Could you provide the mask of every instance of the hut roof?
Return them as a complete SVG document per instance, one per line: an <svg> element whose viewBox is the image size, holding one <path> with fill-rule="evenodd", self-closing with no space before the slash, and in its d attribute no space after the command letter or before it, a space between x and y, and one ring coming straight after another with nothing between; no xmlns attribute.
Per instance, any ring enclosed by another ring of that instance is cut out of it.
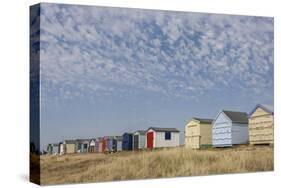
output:
<svg viewBox="0 0 281 188"><path fill-rule="evenodd" d="M130 132L126 132L122 135L129 134L127 135L132 135L134 134Z"/></svg>
<svg viewBox="0 0 281 188"><path fill-rule="evenodd" d="M243 112L229 111L223 110L224 114L234 123L238 123L247 124L248 122L248 117L247 113Z"/></svg>
<svg viewBox="0 0 281 188"><path fill-rule="evenodd" d="M138 130L134 133L138 133L137 132L141 134L141 135L145 135L146 131L147 130Z"/></svg>
<svg viewBox="0 0 281 188"><path fill-rule="evenodd" d="M77 139L74 141L79 142L86 142L84 141L90 142L92 140L90 139Z"/></svg>
<svg viewBox="0 0 281 188"><path fill-rule="evenodd" d="M94 140L97 141L97 142L102 140L103 138L104 137L99 137Z"/></svg>
<svg viewBox="0 0 281 188"><path fill-rule="evenodd" d="M257 104L253 110L249 113L249 117L250 116L255 112L257 108L261 108L267 112L271 114L275 113L274 112L274 107L271 105L261 104Z"/></svg>
<svg viewBox="0 0 281 188"><path fill-rule="evenodd" d="M122 141L123 139L123 137L121 136L115 136L115 139L119 141Z"/></svg>
<svg viewBox="0 0 281 188"><path fill-rule="evenodd" d="M65 140L64 142L67 144L76 144L76 140Z"/></svg>
<svg viewBox="0 0 281 188"><path fill-rule="evenodd" d="M59 143L50 143L47 145L51 146L55 146L53 147L59 146Z"/></svg>
<svg viewBox="0 0 281 188"><path fill-rule="evenodd" d="M201 118L194 117L193 119L197 120L203 123L212 123L213 119Z"/></svg>
<svg viewBox="0 0 281 188"><path fill-rule="evenodd" d="M104 136L103 139L115 139L116 136Z"/></svg>
<svg viewBox="0 0 281 188"><path fill-rule="evenodd" d="M157 132L181 132L175 128L165 128L155 127L151 127L147 130L151 129Z"/></svg>

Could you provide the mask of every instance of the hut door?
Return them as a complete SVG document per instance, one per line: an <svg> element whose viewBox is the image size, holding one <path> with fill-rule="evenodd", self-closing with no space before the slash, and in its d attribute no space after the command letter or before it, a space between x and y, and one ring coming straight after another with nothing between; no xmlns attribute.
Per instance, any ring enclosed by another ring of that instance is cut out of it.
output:
<svg viewBox="0 0 281 188"><path fill-rule="evenodd" d="M147 148L152 149L153 149L153 132L148 132L147 135Z"/></svg>
<svg viewBox="0 0 281 188"><path fill-rule="evenodd" d="M133 148L135 149L139 149L139 142L138 144L139 140L139 135L134 135L134 144Z"/></svg>

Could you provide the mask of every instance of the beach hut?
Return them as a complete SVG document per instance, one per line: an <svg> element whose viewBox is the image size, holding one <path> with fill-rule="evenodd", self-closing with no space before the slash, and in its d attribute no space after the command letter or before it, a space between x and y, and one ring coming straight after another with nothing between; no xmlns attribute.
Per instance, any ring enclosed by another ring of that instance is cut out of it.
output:
<svg viewBox="0 0 281 188"><path fill-rule="evenodd" d="M254 145L255 144L273 144L274 142L274 113L273 106L265 105L258 104L249 114L249 138L250 144Z"/></svg>
<svg viewBox="0 0 281 188"><path fill-rule="evenodd" d="M96 139L95 145L95 149L96 153L102 153L103 151L103 137L100 137Z"/></svg>
<svg viewBox="0 0 281 188"><path fill-rule="evenodd" d="M76 139L76 152L79 153L87 153L88 151L89 144L90 140L88 139Z"/></svg>
<svg viewBox="0 0 281 188"><path fill-rule="evenodd" d="M59 155L59 143L54 143L53 146L53 154L57 155L58 153Z"/></svg>
<svg viewBox="0 0 281 188"><path fill-rule="evenodd" d="M118 151L122 151L122 143L123 137L121 136L115 136L116 142L116 149L117 153Z"/></svg>
<svg viewBox="0 0 281 188"><path fill-rule="evenodd" d="M109 152L110 148L111 150L111 144L112 146L110 136L106 136L104 137L103 138L103 148L104 146L103 152Z"/></svg>
<svg viewBox="0 0 281 188"><path fill-rule="evenodd" d="M68 154L76 153L76 141L74 140L66 140L64 141L65 149L65 153Z"/></svg>
<svg viewBox="0 0 281 188"><path fill-rule="evenodd" d="M101 148L102 148L101 152L105 152L107 149L107 138L109 137L105 136L103 137L101 142L102 142Z"/></svg>
<svg viewBox="0 0 281 188"><path fill-rule="evenodd" d="M53 149L52 144L48 144L47 147L47 154L52 155L53 153Z"/></svg>
<svg viewBox="0 0 281 188"><path fill-rule="evenodd" d="M59 146L59 154L61 155L65 154L65 147L62 141L61 143L60 141Z"/></svg>
<svg viewBox="0 0 281 188"><path fill-rule="evenodd" d="M104 151L104 140L102 136L99 140L99 144L98 148L99 148L98 152L101 153Z"/></svg>
<svg viewBox="0 0 281 188"><path fill-rule="evenodd" d="M187 148L198 149L204 147L208 147L212 145L212 123L213 119L199 118L193 117L185 126L185 147Z"/></svg>
<svg viewBox="0 0 281 188"><path fill-rule="evenodd" d="M122 150L127 151L132 150L133 148L133 133L124 133L123 135L122 146Z"/></svg>
<svg viewBox="0 0 281 188"><path fill-rule="evenodd" d="M99 146L98 137L95 141L95 151L93 152L98 153L99 148L97 147Z"/></svg>
<svg viewBox="0 0 281 188"><path fill-rule="evenodd" d="M180 131L175 128L164 128L154 127L150 127L146 132L146 148L152 149L154 148L173 147L179 146L179 133Z"/></svg>
<svg viewBox="0 0 281 188"><path fill-rule="evenodd" d="M90 153L94 153L95 151L95 145L96 139L90 139L89 143L88 152Z"/></svg>
<svg viewBox="0 0 281 188"><path fill-rule="evenodd" d="M76 153L76 141L74 140L67 140L63 141L63 142L59 144L59 153L62 154L69 154Z"/></svg>
<svg viewBox="0 0 281 188"><path fill-rule="evenodd" d="M229 111L224 110L220 112L219 112L212 124L212 141L213 147L225 147L232 146L238 144L247 144L249 140L248 131L248 117L247 113L243 112L239 112Z"/></svg>
<svg viewBox="0 0 281 188"><path fill-rule="evenodd" d="M117 142L115 138L115 136L106 136L108 137L104 137L105 142L106 142L105 146L105 150L104 151L106 152L111 152L109 153L114 152L117 150Z"/></svg>
<svg viewBox="0 0 281 188"><path fill-rule="evenodd" d="M146 131L144 130L139 130L135 132L134 131L133 138L133 149L135 150L142 149L146 148L145 147Z"/></svg>
<svg viewBox="0 0 281 188"><path fill-rule="evenodd" d="M117 143L116 136L113 136L109 138L108 142L108 146L109 152L116 152L117 150Z"/></svg>
<svg viewBox="0 0 281 188"><path fill-rule="evenodd" d="M96 153L100 153L102 149L99 147L102 147L102 139L103 138L99 137L97 139L96 137L95 144L95 151Z"/></svg>
<svg viewBox="0 0 281 188"><path fill-rule="evenodd" d="M48 144L47 147L47 154L51 155L56 154L58 154L58 147L59 149L58 144Z"/></svg>

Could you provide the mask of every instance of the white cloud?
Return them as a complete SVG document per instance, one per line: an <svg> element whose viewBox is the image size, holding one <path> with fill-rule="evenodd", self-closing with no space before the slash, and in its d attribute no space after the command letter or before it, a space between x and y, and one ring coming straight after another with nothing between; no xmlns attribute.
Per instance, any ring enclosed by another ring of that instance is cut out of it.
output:
<svg viewBox="0 0 281 188"><path fill-rule="evenodd" d="M161 11L154 11L135 9L100 8L96 7L43 4L41 19L41 59L42 87L47 95L58 88L64 87L60 92L62 98L69 99L69 96L76 97L83 96L78 93L87 92L91 93L109 95L115 90L122 90L122 86L156 92L171 96L188 98L224 87L242 88L243 92L257 95L266 90L273 90L273 81L271 73L273 69L273 20L269 18L221 15L190 13L180 13ZM75 90L80 91L72 95L68 93Z"/></svg>

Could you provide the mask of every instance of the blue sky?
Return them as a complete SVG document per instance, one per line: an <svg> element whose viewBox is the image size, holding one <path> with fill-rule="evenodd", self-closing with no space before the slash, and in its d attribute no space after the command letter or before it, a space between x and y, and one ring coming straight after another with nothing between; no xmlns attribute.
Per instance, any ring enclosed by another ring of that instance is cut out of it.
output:
<svg viewBox="0 0 281 188"><path fill-rule="evenodd" d="M149 10L49 4L41 4L40 36L41 114L41 144L44 148L47 143L57 142L65 139L94 137L108 135L120 135L126 131L134 131L138 129L146 129L150 126L175 127L182 131L187 120L194 116L206 118L213 118L222 109L243 111L248 112L258 103L273 104L273 51L274 47L273 38L274 33L273 18L264 17L238 16Z"/></svg>

